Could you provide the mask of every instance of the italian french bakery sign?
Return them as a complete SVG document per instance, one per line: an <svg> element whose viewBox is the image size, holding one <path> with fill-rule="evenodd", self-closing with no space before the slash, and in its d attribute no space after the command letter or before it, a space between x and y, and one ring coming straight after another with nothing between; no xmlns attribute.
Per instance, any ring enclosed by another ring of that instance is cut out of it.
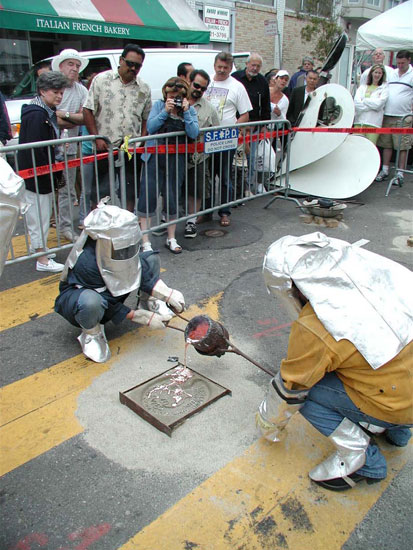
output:
<svg viewBox="0 0 413 550"><path fill-rule="evenodd" d="M62 18L36 17L35 22L36 30L44 32L58 32L78 34L91 34L115 36L130 36L130 27L128 26L112 23L82 20L83 21L78 21Z"/></svg>

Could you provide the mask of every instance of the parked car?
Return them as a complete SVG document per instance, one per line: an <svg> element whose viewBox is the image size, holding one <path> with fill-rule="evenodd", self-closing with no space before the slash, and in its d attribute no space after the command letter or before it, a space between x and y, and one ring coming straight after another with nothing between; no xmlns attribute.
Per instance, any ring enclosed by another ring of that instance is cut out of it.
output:
<svg viewBox="0 0 413 550"><path fill-rule="evenodd" d="M168 77L176 75L177 66L183 62L191 63L195 68L204 70L209 74L213 74L214 57L219 53L215 50L197 49L145 49L145 60L139 75L151 88L153 101L162 98L161 89ZM6 101L13 134L13 139L9 141L8 145L17 144L20 127L20 121L21 107L29 101L36 94L36 83L35 66L22 77L22 79L13 92L11 98ZM89 63L85 70L89 74L94 71L99 72L110 69L117 69L122 49L111 49L109 50L96 50L80 52L82 56L89 59ZM244 68L249 52L233 53L235 69ZM50 61L52 57L43 61Z"/></svg>

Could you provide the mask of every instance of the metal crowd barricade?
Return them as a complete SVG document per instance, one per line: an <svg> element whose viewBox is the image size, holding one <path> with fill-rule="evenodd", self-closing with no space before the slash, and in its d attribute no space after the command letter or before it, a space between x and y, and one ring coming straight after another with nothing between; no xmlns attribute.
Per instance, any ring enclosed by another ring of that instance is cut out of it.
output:
<svg viewBox="0 0 413 550"><path fill-rule="evenodd" d="M58 191L55 187L60 175L63 171L65 182L69 181L69 170L79 167L82 191L82 197L84 212L88 211L90 207L88 200L89 193L95 189L96 203L101 199L98 164L101 157L107 156L97 153L95 143L96 139L104 139L108 145L108 167L106 174L112 201L116 201L116 185L114 165L114 153L113 148L108 139L103 136L81 136L65 139L60 139L9 146L0 147L0 152L6 155L7 159L17 173L19 172L18 152L22 150L31 150L32 162L33 169L25 169L21 171L22 179L34 178L37 200L35 207L41 235L42 246L48 255L72 247L72 242L68 243L64 238L58 223ZM6 265L18 263L33 258L45 255L45 251L35 252L31 247L25 216L18 223L11 244ZM39 200L39 188L38 175L49 174L51 179L52 209L56 223L56 235L50 233L47 241L43 228L42 221L46 222L45 216L50 217L49 212L41 212ZM35 149L47 147L48 164L43 166L36 166ZM79 143L79 155L74 159L68 158L66 145L70 143ZM71 222L71 230L73 234L77 233L76 228L74 206L69 199L69 214ZM63 160L52 163L51 149L61 147L63 154ZM81 144L87 141L93 142L93 155L83 155ZM88 186L85 167L94 164L92 179Z"/></svg>
<svg viewBox="0 0 413 550"><path fill-rule="evenodd" d="M400 150L402 138L403 134L399 134L398 145L395 162L395 175L390 181L387 187L385 194L386 197L389 196L392 185L397 185L401 186L397 177L397 172L405 173L409 174L413 174L413 171L406 169L409 150L407 150L406 157L406 165L404 169L399 169L398 166L400 154ZM401 121L401 127L403 127L404 122L410 117L410 123L412 126L413 116L413 111L403 117Z"/></svg>
<svg viewBox="0 0 413 550"><path fill-rule="evenodd" d="M289 187L288 178L290 139L287 131L290 127L288 121L268 121L247 123L223 127L202 128L196 142L189 139L184 132L173 132L130 139L128 143L132 159L128 160L127 153L119 150L120 177L120 199L122 207L126 207L126 185L133 185L136 200L135 209L140 219L144 232L155 232L168 226L199 216L235 206L263 196L277 193L277 198L284 198L299 203L288 196ZM239 129L238 148L214 153L204 153L204 138L206 132L224 132L233 128ZM134 162L133 181L126 182L126 162ZM143 155L141 178L139 173L137 155ZM149 163L148 155L156 157ZM225 182L230 180L232 185L226 187ZM261 146L262 141L268 141L267 146ZM147 145L150 140L154 145Z"/></svg>

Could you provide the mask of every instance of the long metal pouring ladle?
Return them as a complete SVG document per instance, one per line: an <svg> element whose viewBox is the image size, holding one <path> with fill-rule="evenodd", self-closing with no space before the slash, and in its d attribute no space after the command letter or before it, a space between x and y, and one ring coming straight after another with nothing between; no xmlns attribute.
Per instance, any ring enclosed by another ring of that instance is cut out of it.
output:
<svg viewBox="0 0 413 550"><path fill-rule="evenodd" d="M174 310L176 315L188 323L185 329L178 328L166 323L167 328L168 327L185 333L185 342L192 344L198 352L204 355L216 356L219 357L227 352L234 353L241 356L248 361L253 364L266 373L273 377L275 373L267 369L236 347L232 343L229 339L229 334L226 328L220 323L204 315L195 316L190 320ZM193 338L195 333L196 339Z"/></svg>

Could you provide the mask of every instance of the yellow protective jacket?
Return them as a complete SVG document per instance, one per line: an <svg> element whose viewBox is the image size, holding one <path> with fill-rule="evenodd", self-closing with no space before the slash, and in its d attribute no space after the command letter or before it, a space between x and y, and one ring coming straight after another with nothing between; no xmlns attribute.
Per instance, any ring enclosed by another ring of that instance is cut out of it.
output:
<svg viewBox="0 0 413 550"><path fill-rule="evenodd" d="M376 371L371 367L350 341L346 340L336 341L324 327L308 302L301 312L299 317L292 325L289 341L287 358L281 362L281 375L288 389L310 389L329 372L335 372L342 382L349 397L360 410L373 417L388 422L398 424L413 424L413 341L408 344L397 356Z"/></svg>

